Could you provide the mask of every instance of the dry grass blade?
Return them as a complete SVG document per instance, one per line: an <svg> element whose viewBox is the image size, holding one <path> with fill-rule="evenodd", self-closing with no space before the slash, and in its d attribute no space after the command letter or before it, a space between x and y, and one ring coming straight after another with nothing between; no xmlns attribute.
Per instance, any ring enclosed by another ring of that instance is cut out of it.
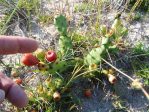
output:
<svg viewBox="0 0 149 112"><path fill-rule="evenodd" d="M137 0L133 7L132 7L128 16L127 21L129 21L129 20L131 16L131 15L135 10L142 2L142 0Z"/></svg>
<svg viewBox="0 0 149 112"><path fill-rule="evenodd" d="M76 75L77 75L77 73L79 73L82 69L84 67L84 65L80 67L78 64L76 64L72 73L72 76L64 87L63 90L61 91L63 93L65 90L70 85L70 83L72 83L76 79L77 76ZM75 77L76 76L76 77Z"/></svg>

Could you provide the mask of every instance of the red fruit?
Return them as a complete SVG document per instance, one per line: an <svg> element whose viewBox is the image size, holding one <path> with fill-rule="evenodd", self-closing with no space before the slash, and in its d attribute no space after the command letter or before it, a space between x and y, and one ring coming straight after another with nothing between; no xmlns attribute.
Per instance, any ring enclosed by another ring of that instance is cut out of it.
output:
<svg viewBox="0 0 149 112"><path fill-rule="evenodd" d="M39 60L31 53L26 53L28 54L24 54L24 55L21 60L21 61L24 65L29 66L37 65L39 62Z"/></svg>
<svg viewBox="0 0 149 112"><path fill-rule="evenodd" d="M19 78L14 80L16 84L20 85L21 83L22 85L22 79Z"/></svg>
<svg viewBox="0 0 149 112"><path fill-rule="evenodd" d="M92 94L91 89L86 89L84 92L84 96L89 98L90 96L91 98Z"/></svg>
<svg viewBox="0 0 149 112"><path fill-rule="evenodd" d="M51 50L47 52L46 53L45 57L48 62L55 62L57 58L57 56L55 52Z"/></svg>

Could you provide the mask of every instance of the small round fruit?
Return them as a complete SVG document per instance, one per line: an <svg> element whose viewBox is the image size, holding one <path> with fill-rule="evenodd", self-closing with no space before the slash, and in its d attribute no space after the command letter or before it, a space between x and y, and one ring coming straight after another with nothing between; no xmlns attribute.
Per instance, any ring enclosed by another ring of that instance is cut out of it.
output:
<svg viewBox="0 0 149 112"><path fill-rule="evenodd" d="M108 70L104 70L106 69L102 70L102 73L106 75L108 74Z"/></svg>
<svg viewBox="0 0 149 112"><path fill-rule="evenodd" d="M115 84L117 80L115 76L110 74L108 74L108 79L111 84Z"/></svg>
<svg viewBox="0 0 149 112"><path fill-rule="evenodd" d="M45 56L45 51L43 49L39 48L40 49L37 49L34 53L39 60L44 60Z"/></svg>
<svg viewBox="0 0 149 112"><path fill-rule="evenodd" d="M33 109L29 112L39 112L37 111L34 109Z"/></svg>
<svg viewBox="0 0 149 112"><path fill-rule="evenodd" d="M86 89L84 92L84 96L88 98L90 98L92 95L91 89Z"/></svg>
<svg viewBox="0 0 149 112"><path fill-rule="evenodd" d="M136 79L132 82L131 87L137 90L140 90L141 89L143 85L139 80L140 79Z"/></svg>
<svg viewBox="0 0 149 112"><path fill-rule="evenodd" d="M93 64L89 66L89 70L96 70L98 66L96 65L98 64Z"/></svg>
<svg viewBox="0 0 149 112"><path fill-rule="evenodd" d="M46 82L44 82L47 87L49 87L51 85L52 79L53 78L49 77L44 81Z"/></svg>
<svg viewBox="0 0 149 112"><path fill-rule="evenodd" d="M34 98L34 94L31 92L29 92L28 95L29 99L33 99Z"/></svg>
<svg viewBox="0 0 149 112"><path fill-rule="evenodd" d="M114 74L115 71L113 71L115 70L111 68L108 70L109 74Z"/></svg>
<svg viewBox="0 0 149 112"><path fill-rule="evenodd" d="M39 62L38 65L38 69L41 71L48 71L49 66L47 65L43 62Z"/></svg>
<svg viewBox="0 0 149 112"><path fill-rule="evenodd" d="M47 95L48 97L52 97L52 91L47 91Z"/></svg>
<svg viewBox="0 0 149 112"><path fill-rule="evenodd" d="M21 74L16 70L14 70L11 72L11 76L16 77L17 77Z"/></svg>
<svg viewBox="0 0 149 112"><path fill-rule="evenodd" d="M22 85L22 79L19 78L14 80L16 84L20 85L21 83Z"/></svg>
<svg viewBox="0 0 149 112"><path fill-rule="evenodd" d="M31 53L28 53L24 54L21 60L22 63L27 66L33 66L38 64L39 62L39 60Z"/></svg>
<svg viewBox="0 0 149 112"><path fill-rule="evenodd" d="M50 50L47 52L46 53L45 57L48 62L55 62L57 58L57 56L55 52L51 50Z"/></svg>
<svg viewBox="0 0 149 112"><path fill-rule="evenodd" d="M44 92L44 87L42 85L38 85L40 86L37 86L36 90L38 94L43 94Z"/></svg>
<svg viewBox="0 0 149 112"><path fill-rule="evenodd" d="M53 97L54 101L60 101L61 97L60 93L58 92L54 92Z"/></svg>

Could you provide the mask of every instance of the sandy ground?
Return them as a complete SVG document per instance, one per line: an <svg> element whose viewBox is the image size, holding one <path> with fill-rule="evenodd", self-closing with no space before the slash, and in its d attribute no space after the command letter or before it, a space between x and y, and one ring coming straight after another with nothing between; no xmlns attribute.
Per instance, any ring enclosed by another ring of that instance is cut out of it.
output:
<svg viewBox="0 0 149 112"><path fill-rule="evenodd" d="M105 86L103 87L102 88L100 85L96 85L92 88L94 92L92 98L88 99L84 98L78 93L76 91L76 95L81 99L81 112L132 112L148 112L149 110L149 103L141 91L131 89L130 84L130 82L119 74L116 74L119 78L118 82L113 86L106 85L107 82L105 82ZM28 36L28 35L34 37L39 41L40 41L40 46L47 49L48 48L54 44L55 46L56 44L57 32L55 28L52 24L50 24L46 26L42 26L36 23L36 19L32 21L31 30L30 32L26 32L21 29L18 25L15 26L14 33L15 35ZM141 41L145 46L147 49L149 46L149 19L149 15L141 15L143 16L140 21L133 22L129 24L126 24L129 29L130 29L128 35L126 39L132 46L136 43ZM73 8L75 4L80 4L82 0L68 0L68 3L65 3L61 0L50 1L52 2L48 4L46 0L44 0L42 6L43 4L43 9L46 13L50 13L55 10L59 11L61 9L62 12L68 11L67 4L69 4L69 13L72 17L72 23L77 23L80 14L76 13L76 14L73 13L74 9ZM16 55L10 55L2 59L5 63L9 63L14 64L14 59L16 63L17 62L19 61L20 54ZM106 14L107 20L111 20L113 18L114 12L108 14ZM120 104L117 108L114 104L118 102L115 101L121 101L123 105L122 104L122 108ZM83 29L87 27L85 24L78 30L80 31L85 30ZM112 94L115 93L115 97L111 97ZM84 88L79 85L76 87L82 88ZM117 111L116 111L116 108L121 110ZM128 70L127 66L125 69ZM133 77L133 73L131 76ZM85 14L88 15L90 14Z"/></svg>

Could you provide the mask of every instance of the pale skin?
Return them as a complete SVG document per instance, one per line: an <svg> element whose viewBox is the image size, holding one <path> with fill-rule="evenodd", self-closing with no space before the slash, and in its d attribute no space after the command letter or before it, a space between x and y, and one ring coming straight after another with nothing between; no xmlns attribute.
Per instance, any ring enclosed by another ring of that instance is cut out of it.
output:
<svg viewBox="0 0 149 112"><path fill-rule="evenodd" d="M13 36L0 36L0 55L6 55L20 53L29 53L34 51L38 48L38 44L35 40L23 37ZM25 107L28 103L28 99L25 93L21 87L13 82L11 79L6 76L1 72L0 73L0 89L4 90L6 95L6 98L14 105L19 108L21 108Z"/></svg>

